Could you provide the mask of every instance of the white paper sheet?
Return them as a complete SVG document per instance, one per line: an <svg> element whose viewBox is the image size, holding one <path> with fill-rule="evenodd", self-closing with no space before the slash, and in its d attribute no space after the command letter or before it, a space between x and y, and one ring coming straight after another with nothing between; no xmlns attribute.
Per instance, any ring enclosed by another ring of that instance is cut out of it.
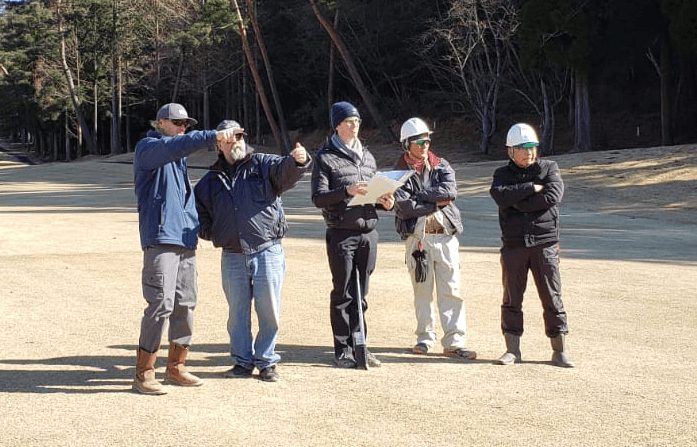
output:
<svg viewBox="0 0 697 447"><path fill-rule="evenodd" d="M386 193L393 192L403 184L415 171L411 170L394 170L396 171L379 172L367 183L367 194L363 196L359 195L355 196L349 201L348 206L353 206L376 203L378 198Z"/></svg>

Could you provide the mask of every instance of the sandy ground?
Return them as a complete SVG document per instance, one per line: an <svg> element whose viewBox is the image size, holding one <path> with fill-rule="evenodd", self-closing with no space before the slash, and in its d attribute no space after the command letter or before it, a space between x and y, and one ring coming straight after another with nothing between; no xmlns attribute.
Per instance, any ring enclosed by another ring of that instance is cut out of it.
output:
<svg viewBox="0 0 697 447"><path fill-rule="evenodd" d="M324 225L309 199L309 176L284 197L291 232L284 242L287 260L278 351L282 356L277 383L222 378L230 363L225 326L227 307L220 285L219 251L204 241L198 250L199 294L194 343L188 364L206 383L199 389L171 388L167 396L141 396L131 391L140 316L144 307L139 281L141 264L130 155L76 162L26 166L7 153L0 153L0 234L4 235L0 260L1 277L0 324L5 335L0 345L0 446L143 446L147 445L368 446L680 446L697 445L697 387L694 380L697 313L694 286L697 279L697 146L675 147L572 154L557 157L567 186L563 208L562 263L563 297L570 323L569 347L577 368L563 369L550 366L551 351L543 330L540 305L531 283L525 302L526 332L522 340L523 364L506 367L491 364L504 350L499 321L501 293L496 210L487 192L492 171L504 162L456 164L466 229L460 240L461 276L468 314L468 347L479 352L476 362L460 362L437 355L415 356L407 352L414 342L414 315L403 247L394 233L391 214L382 214L378 263L368 298L369 344L384 365L366 372L331 368L331 334L328 317L329 274L323 240ZM200 152L189 159L191 179L201 178L214 155ZM157 373L162 377L165 359L159 359Z"/></svg>

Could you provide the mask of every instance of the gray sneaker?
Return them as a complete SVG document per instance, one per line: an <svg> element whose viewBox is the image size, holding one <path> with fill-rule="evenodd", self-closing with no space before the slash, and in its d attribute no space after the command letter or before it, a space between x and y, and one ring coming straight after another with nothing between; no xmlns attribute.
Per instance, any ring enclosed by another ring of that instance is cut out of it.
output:
<svg viewBox="0 0 697 447"><path fill-rule="evenodd" d="M424 343L417 343L412 349L412 353L416 355L424 355L428 353L429 349L429 347Z"/></svg>
<svg viewBox="0 0 697 447"><path fill-rule="evenodd" d="M367 364L369 367L376 368L381 366L381 362L372 352L368 351L367 352Z"/></svg>
<svg viewBox="0 0 697 447"><path fill-rule="evenodd" d="M336 367L343 368L356 368L356 364L355 360L351 356L344 354L334 358L334 363Z"/></svg>
<svg viewBox="0 0 697 447"><path fill-rule="evenodd" d="M463 348L459 348L452 350L444 350L443 355L447 357L463 359L472 360L476 359L476 352Z"/></svg>

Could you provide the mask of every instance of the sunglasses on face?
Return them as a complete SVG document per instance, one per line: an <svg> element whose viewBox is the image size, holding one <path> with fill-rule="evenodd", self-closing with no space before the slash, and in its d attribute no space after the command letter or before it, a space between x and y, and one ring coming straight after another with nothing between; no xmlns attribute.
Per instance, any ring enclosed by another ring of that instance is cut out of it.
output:
<svg viewBox="0 0 697 447"><path fill-rule="evenodd" d="M431 139L421 139L417 140L414 140L410 142L417 145L419 146L422 146L428 143L430 144Z"/></svg>
<svg viewBox="0 0 697 447"><path fill-rule="evenodd" d="M538 146L517 146L513 148L516 150L519 151L533 152L537 147Z"/></svg>
<svg viewBox="0 0 697 447"><path fill-rule="evenodd" d="M172 119L174 120L170 120L174 125L179 127L182 126L188 126L188 120L184 119Z"/></svg>

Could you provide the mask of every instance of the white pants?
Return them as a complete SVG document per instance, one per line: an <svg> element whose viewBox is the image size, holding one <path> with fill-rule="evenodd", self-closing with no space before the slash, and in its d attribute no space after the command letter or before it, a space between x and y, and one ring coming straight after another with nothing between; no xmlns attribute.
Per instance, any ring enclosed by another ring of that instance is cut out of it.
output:
<svg viewBox="0 0 697 447"><path fill-rule="evenodd" d="M426 253L428 272L425 282L416 283L414 271L416 263L411 255L417 246L419 239L411 235L406 241L406 261L414 292L414 301L417 324L415 333L417 337L417 343L423 343L431 349L437 340L434 328L435 320L435 308L433 300L433 294L435 289L439 314L444 335L441 341L443 348L447 350L453 350L465 347L466 315L464 302L460 296L459 251L459 243L455 235L441 234L426 234L421 238L422 246Z"/></svg>

